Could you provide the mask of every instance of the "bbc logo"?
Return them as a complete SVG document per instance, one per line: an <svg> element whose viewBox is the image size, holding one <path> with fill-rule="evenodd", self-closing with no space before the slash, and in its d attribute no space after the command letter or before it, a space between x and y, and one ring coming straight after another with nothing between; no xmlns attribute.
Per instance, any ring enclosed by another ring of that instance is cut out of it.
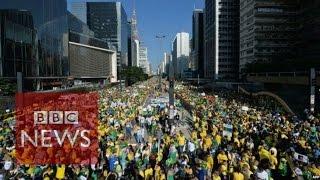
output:
<svg viewBox="0 0 320 180"><path fill-rule="evenodd" d="M64 124L78 124L78 118L79 114L78 111L35 111L34 114L34 124L37 125L42 125L51 124L55 125Z"/></svg>

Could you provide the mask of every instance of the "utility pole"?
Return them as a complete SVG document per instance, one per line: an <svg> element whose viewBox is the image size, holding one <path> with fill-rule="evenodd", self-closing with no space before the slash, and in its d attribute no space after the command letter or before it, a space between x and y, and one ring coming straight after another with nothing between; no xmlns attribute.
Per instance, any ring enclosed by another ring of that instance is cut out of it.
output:
<svg viewBox="0 0 320 180"><path fill-rule="evenodd" d="M173 61L170 61L169 66L169 105L172 106L170 105L174 106L174 72Z"/></svg>
<svg viewBox="0 0 320 180"><path fill-rule="evenodd" d="M310 112L313 114L315 111L315 97L316 81L316 73L315 68L311 68L310 73Z"/></svg>

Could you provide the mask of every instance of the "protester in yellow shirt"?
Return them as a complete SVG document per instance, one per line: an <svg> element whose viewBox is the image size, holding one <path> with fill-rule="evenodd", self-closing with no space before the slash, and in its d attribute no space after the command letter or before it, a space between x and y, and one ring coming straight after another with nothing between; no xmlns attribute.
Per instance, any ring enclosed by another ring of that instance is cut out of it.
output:
<svg viewBox="0 0 320 180"><path fill-rule="evenodd" d="M270 168L274 170L275 170L278 164L277 156L277 152L275 148L271 148L270 151L269 162L270 160Z"/></svg>
<svg viewBox="0 0 320 180"><path fill-rule="evenodd" d="M192 131L192 132L191 136L192 140L196 140L197 138L197 132L196 131Z"/></svg>
<svg viewBox="0 0 320 180"><path fill-rule="evenodd" d="M219 175L219 171L215 171L212 175L212 180L221 180L221 177Z"/></svg>
<svg viewBox="0 0 320 180"><path fill-rule="evenodd" d="M261 146L257 149L259 149L259 154L260 160L265 159L270 159L270 154L268 150L267 150L262 146Z"/></svg>
<svg viewBox="0 0 320 180"><path fill-rule="evenodd" d="M65 177L65 165L57 165L57 169L56 176L54 176L58 179L64 179Z"/></svg>
<svg viewBox="0 0 320 180"><path fill-rule="evenodd" d="M181 152L182 154L183 150L185 143L185 139L184 135L180 132L178 135L177 139L178 141L179 149L178 150L180 154Z"/></svg>
<svg viewBox="0 0 320 180"><path fill-rule="evenodd" d="M214 164L214 161L211 155L209 154L206 159L207 163L207 167L210 172L211 172L212 169Z"/></svg>
<svg viewBox="0 0 320 180"><path fill-rule="evenodd" d="M222 138L218 133L215 137L215 140L218 144L219 146L221 144L221 140Z"/></svg>
<svg viewBox="0 0 320 180"><path fill-rule="evenodd" d="M201 139L204 139L207 135L207 133L205 129L202 129L201 133L200 134Z"/></svg>
<svg viewBox="0 0 320 180"><path fill-rule="evenodd" d="M180 135L179 133L177 138L179 146L184 146L185 144L185 139L184 135L180 133Z"/></svg>
<svg viewBox="0 0 320 180"><path fill-rule="evenodd" d="M210 150L210 149L212 145L212 141L210 136L207 136L204 140L204 149L205 151Z"/></svg>
<svg viewBox="0 0 320 180"><path fill-rule="evenodd" d="M217 158L218 162L218 164L222 164L224 162L228 161L228 158L224 151L222 151L218 154Z"/></svg>
<svg viewBox="0 0 320 180"><path fill-rule="evenodd" d="M241 172L239 167L235 167L235 169L232 175L234 177L231 179L236 180L244 180L244 176Z"/></svg>
<svg viewBox="0 0 320 180"><path fill-rule="evenodd" d="M148 180L153 177L153 170L151 166L149 164L148 167L144 172L144 179L147 180Z"/></svg>

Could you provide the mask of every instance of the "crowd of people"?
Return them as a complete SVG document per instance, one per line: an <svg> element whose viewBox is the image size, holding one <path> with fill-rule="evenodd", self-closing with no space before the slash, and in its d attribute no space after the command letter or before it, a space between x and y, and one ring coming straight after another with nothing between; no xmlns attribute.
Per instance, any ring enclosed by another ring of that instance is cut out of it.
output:
<svg viewBox="0 0 320 180"><path fill-rule="evenodd" d="M198 153L204 153L202 160L207 163L206 174L213 179L290 179L301 178L308 179L319 178L320 172L320 158L319 137L320 127L319 120L313 116L306 110L305 115L301 120L294 116L289 116L278 103L271 98L261 96L255 97L232 91L225 89L217 90L212 94L199 93L192 91L186 87L182 87L177 93L184 101L185 107L188 107L193 113L193 141L199 145Z"/></svg>
<svg viewBox="0 0 320 180"><path fill-rule="evenodd" d="M99 154L98 163L90 166L70 164L61 165L19 165L15 163L14 117L1 121L0 132L0 179L129 179L156 180L193 179L206 180L233 179L237 180L246 179L293 179L293 177L311 179L320 175L319 159L320 155L319 140L319 119L308 114L302 121L295 117L291 117L282 112L275 111L277 105L270 99L266 98L252 97L226 90L213 92L214 94L199 93L186 86L178 85L176 89L176 98L181 100L184 106L190 113L192 118L185 128L188 132L175 127L180 123L170 121L169 106L150 106L147 99L161 97L163 93L155 88L158 80L153 79L127 88L121 92L115 87L99 91L99 124L98 128L99 138ZM181 117L178 121L187 121L186 118ZM174 114L178 114L179 108L176 108Z"/></svg>

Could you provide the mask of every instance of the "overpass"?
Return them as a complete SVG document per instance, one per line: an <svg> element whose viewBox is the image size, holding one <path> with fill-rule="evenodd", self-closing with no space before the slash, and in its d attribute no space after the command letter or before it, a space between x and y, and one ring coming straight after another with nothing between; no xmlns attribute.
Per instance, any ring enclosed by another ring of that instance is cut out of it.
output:
<svg viewBox="0 0 320 180"><path fill-rule="evenodd" d="M213 81L212 79L197 78L186 78L182 81L184 81L192 83L197 83L199 80L199 83L209 83Z"/></svg>
<svg viewBox="0 0 320 180"><path fill-rule="evenodd" d="M298 85L302 85L309 86L310 84L310 72L305 71L301 71L299 72L272 72L258 73L254 73L248 74L246 78L248 82L271 83L276 84L281 84ZM316 71L316 85L320 87L320 71Z"/></svg>

